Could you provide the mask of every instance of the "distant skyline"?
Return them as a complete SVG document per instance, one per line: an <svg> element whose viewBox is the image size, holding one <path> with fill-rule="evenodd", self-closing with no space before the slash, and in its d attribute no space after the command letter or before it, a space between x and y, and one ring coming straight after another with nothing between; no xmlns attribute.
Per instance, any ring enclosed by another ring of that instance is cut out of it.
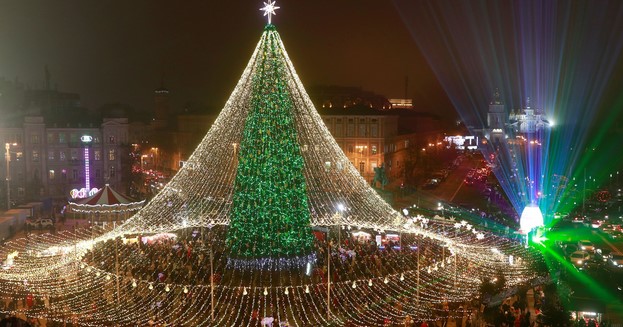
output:
<svg viewBox="0 0 623 327"><path fill-rule="evenodd" d="M220 110L231 93L253 51L266 23L261 11L263 1L190 1L182 3L166 1L110 1L98 2L73 0L37 1L1 0L0 8L0 76L10 80L17 79L33 88L43 88L45 84L45 65L49 69L52 87L62 91L79 93L86 108L96 109L108 103L122 103L141 111L153 109L153 91L162 85L171 91L171 108L178 110L189 104L194 107L208 106L214 110ZM413 98L416 108L455 115L454 110L400 18L391 1L363 0L348 0L338 1L320 0L291 2L277 1L280 8L272 19L282 37L299 75L306 86L321 85L355 86L392 98L405 96L405 77L409 82L406 96Z"/></svg>

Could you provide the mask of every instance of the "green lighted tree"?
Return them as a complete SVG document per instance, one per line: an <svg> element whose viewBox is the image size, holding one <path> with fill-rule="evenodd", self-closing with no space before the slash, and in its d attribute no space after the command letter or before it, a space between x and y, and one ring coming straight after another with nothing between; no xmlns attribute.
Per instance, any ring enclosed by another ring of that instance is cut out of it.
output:
<svg viewBox="0 0 623 327"><path fill-rule="evenodd" d="M293 112L294 106L288 87L288 72L275 28L271 25L267 25L254 72L251 77L252 85L251 103L245 125L238 155L238 163L234 187L233 204L231 211L231 222L227 236L227 245L231 264L238 268L277 269L300 266L309 261L312 255L313 236L310 225L310 214L304 174L304 161L298 141Z"/></svg>

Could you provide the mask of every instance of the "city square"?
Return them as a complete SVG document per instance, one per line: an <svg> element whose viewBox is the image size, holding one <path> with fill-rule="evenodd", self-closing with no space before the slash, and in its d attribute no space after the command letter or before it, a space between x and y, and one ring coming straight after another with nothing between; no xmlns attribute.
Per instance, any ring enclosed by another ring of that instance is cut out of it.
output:
<svg viewBox="0 0 623 327"><path fill-rule="evenodd" d="M398 25L420 57L413 62L429 66L429 78L435 79L439 95L423 94L435 107L443 101L456 118L440 109L423 110L412 97L409 75L400 78L405 94L393 99L356 87L307 85L294 63L307 53L292 49L281 35L291 33L278 22L298 6L270 0L257 6L225 5L214 10L237 9L257 18L243 34L259 36L253 49L237 48L247 56L241 76L239 67L222 68L232 81L228 97L215 111L190 102L182 106L165 85L170 83L162 72L147 114L118 103L103 105L97 114L80 107L80 95L52 89L50 69L45 65L43 89L26 88L17 81L1 80L4 119L0 132L5 144L5 209L0 221L2 267L0 271L0 311L6 320L45 326L421 326L620 326L623 321L623 242L619 148L620 96L615 88L621 77L621 36L609 33L621 23L623 6L613 1L589 8L580 3L511 2L506 5L466 1L455 7L445 2L395 3L380 10L402 20ZM484 43L483 25L475 24L457 39L463 26L453 19L462 12L467 22L490 10L501 13L488 22L499 29L477 52L468 41ZM600 58L577 66L555 56L561 44L574 50L585 61L593 52L573 47L584 42L606 53ZM594 36L582 33L575 20L592 24ZM565 73L586 77L570 81L561 78ZM517 23L503 24L511 14ZM361 5L373 11L372 2ZM332 83L329 77L313 79ZM484 70L473 76L473 67Z"/></svg>

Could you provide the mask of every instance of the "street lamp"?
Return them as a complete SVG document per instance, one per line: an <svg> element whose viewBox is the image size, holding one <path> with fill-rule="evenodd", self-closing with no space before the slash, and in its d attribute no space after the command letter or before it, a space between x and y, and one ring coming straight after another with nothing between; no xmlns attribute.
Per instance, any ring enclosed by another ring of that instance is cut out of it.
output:
<svg viewBox="0 0 623 327"><path fill-rule="evenodd" d="M141 170L142 173L144 170L144 162L147 157L148 159L148 155L144 154L142 154L140 160L141 160L140 164Z"/></svg>
<svg viewBox="0 0 623 327"><path fill-rule="evenodd" d="M339 222L337 230L338 230L338 250L341 245L341 224L343 216L343 212L345 208L343 204L339 203L337 207L338 207L338 209L339 213L336 213L336 217L338 218Z"/></svg>
<svg viewBox="0 0 623 327"><path fill-rule="evenodd" d="M157 170L158 160L158 150L160 150L156 147L152 147L151 150L155 153L153 161L154 169Z"/></svg>
<svg viewBox="0 0 623 327"><path fill-rule="evenodd" d="M5 156L6 162L6 177L7 197L7 210L11 210L10 193L10 149L11 145L15 146L18 144L14 143L12 144L10 143L5 143L5 148L6 152Z"/></svg>

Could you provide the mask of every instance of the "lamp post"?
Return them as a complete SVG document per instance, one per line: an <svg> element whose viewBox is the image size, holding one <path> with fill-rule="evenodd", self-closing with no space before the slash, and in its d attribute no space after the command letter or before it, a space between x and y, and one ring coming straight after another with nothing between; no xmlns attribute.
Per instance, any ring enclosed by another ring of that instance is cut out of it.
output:
<svg viewBox="0 0 623 327"><path fill-rule="evenodd" d="M214 298L214 281L213 260L213 250L212 245L211 226L209 230L210 253L210 292L211 314L211 321L214 321L214 305L215 307Z"/></svg>
<svg viewBox="0 0 623 327"><path fill-rule="evenodd" d="M153 162L154 168L156 171L158 168L158 163L159 165L158 158L159 160L158 155L159 154L158 151L159 149L156 147L152 147L151 149L154 154L152 154L153 158Z"/></svg>
<svg viewBox="0 0 623 327"><path fill-rule="evenodd" d="M90 151L91 143L93 138L91 136L87 135L83 135L80 139L83 144L84 148L84 163L85 183L85 187L87 196L88 198L91 187L90 189Z"/></svg>
<svg viewBox="0 0 623 327"><path fill-rule="evenodd" d="M5 156L6 164L6 173L7 203L7 210L11 210L10 191L10 149L11 145L15 146L18 144L14 143L12 144L10 143L5 143L5 148L6 152Z"/></svg>
<svg viewBox="0 0 623 327"><path fill-rule="evenodd" d="M145 159L149 156L145 154L143 154L142 156L141 154L141 159L139 160L141 160L140 164L141 170L141 174L144 170L144 163Z"/></svg>
<svg viewBox="0 0 623 327"><path fill-rule="evenodd" d="M327 239L327 320L330 320L331 312L331 295L330 297L331 291L331 256L330 251L331 253L331 241Z"/></svg>
<svg viewBox="0 0 623 327"><path fill-rule="evenodd" d="M337 228L338 232L338 250L341 246L341 228L342 224L341 223L343 219L343 212L345 208L343 204L338 204L338 212L336 215L338 220L338 224Z"/></svg>

